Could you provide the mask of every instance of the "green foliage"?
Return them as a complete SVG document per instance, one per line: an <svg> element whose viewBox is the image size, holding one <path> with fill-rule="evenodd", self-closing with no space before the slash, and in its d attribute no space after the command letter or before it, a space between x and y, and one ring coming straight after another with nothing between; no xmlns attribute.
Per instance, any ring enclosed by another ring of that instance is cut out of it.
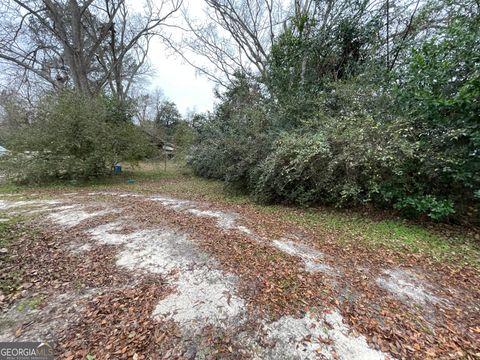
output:
<svg viewBox="0 0 480 360"><path fill-rule="evenodd" d="M395 89L399 112L406 114L403 121L403 127L408 130L407 136L416 149L415 161L417 168L416 181L425 183L438 194L450 194L459 206L474 201L474 192L480 188L480 67L480 23L478 15L470 17L462 17L454 19L445 30L441 37L429 40L418 49L414 49L405 69L399 75L399 87Z"/></svg>
<svg viewBox="0 0 480 360"><path fill-rule="evenodd" d="M173 138L173 142L175 145L175 159L183 163L190 151L192 147L195 143L197 138L197 132L190 123L184 121L180 121L174 128Z"/></svg>
<svg viewBox="0 0 480 360"><path fill-rule="evenodd" d="M429 217L434 220L439 220L452 214L455 213L453 201L449 200L439 200L433 196L429 195L424 196L412 196L406 197L397 202L394 206L396 209L400 209L409 212L414 215L423 214L427 213Z"/></svg>
<svg viewBox="0 0 480 360"><path fill-rule="evenodd" d="M480 15L474 2L469 0L428 2L414 14L405 18L408 25L403 34L391 37L387 64L385 43L377 40L385 31L383 14L368 12L368 2L354 2L343 0L323 9L321 2L315 2L318 12L295 15L275 42L270 52L267 77L248 82L242 74L237 74L237 81L223 96L214 114L199 126L199 140L190 162L195 172L202 176L220 179L247 190L258 200L271 203L326 204L345 207L366 204L396 209L408 216L427 216L434 220L460 218L467 213L471 221L479 214L480 190ZM399 5L391 9L397 19L404 18Z"/></svg>
<svg viewBox="0 0 480 360"><path fill-rule="evenodd" d="M306 136L298 135L285 135L279 138L274 145L275 150L261 163L257 171L258 179L255 189L255 194L258 199L265 202L286 201L304 204L312 203L328 196L325 192L334 179L332 172L328 167L332 157L331 149L323 133L317 133Z"/></svg>
<svg viewBox="0 0 480 360"><path fill-rule="evenodd" d="M162 128L165 132L167 136L171 135L174 128L182 119L180 112L179 112L175 103L170 101L165 101L160 104L158 111L155 116L154 123L157 128Z"/></svg>
<svg viewBox="0 0 480 360"><path fill-rule="evenodd" d="M292 19L291 23L279 37L272 48L269 60L269 66L270 75L268 80L272 91L283 103L295 96L297 101L305 101L305 106L299 106L297 110L308 111L308 103L309 97L323 92L325 86L333 81L350 79L360 73L367 63L370 55L376 48L374 44L377 39L377 35L382 25L382 21L376 16L372 16L366 9L364 1L356 1L343 0L326 12L325 17L306 15L297 16ZM335 17L335 21L330 21L329 16ZM349 9L343 12L342 7ZM315 6L321 7L320 3Z"/></svg>
<svg viewBox="0 0 480 360"><path fill-rule="evenodd" d="M106 119L108 122L118 124L131 122L132 115L133 111L134 101L129 99L125 100L120 100L115 97L110 97L104 96L100 98L100 99L105 110L107 112Z"/></svg>
<svg viewBox="0 0 480 360"><path fill-rule="evenodd" d="M336 87L335 93L318 101L322 110L309 120L304 122L302 128L294 133L285 133L274 143L273 150L257 169L257 181L255 189L256 199L269 202L290 202L305 205L319 203L340 206L359 205L374 201L380 204L387 201L382 193L382 185L392 175L395 168L395 156L403 151L401 143L391 143L394 133L389 127L376 121L366 110L361 102L364 97L352 96L358 89L344 84ZM338 106L347 99L348 106Z"/></svg>
<svg viewBox="0 0 480 360"><path fill-rule="evenodd" d="M217 109L214 115L207 121L198 124L198 143L194 148L189 159L189 163L196 174L209 178L222 179L234 187L245 189L251 189L252 185L255 165L265 157L270 147L269 126L266 111L263 105L259 89L247 81L245 77L240 76L235 87L224 95L223 102Z"/></svg>
<svg viewBox="0 0 480 360"><path fill-rule="evenodd" d="M146 156L150 150L147 142L142 132L132 123L128 119L127 115L112 103L111 99L101 97L94 99L70 92L66 92L57 97L46 98L39 107L33 123L16 132L9 140L8 144L12 154L2 157L0 165L9 180L22 183L37 183L59 179L64 180L85 179L104 176L111 174L112 168L115 163L126 160L139 160Z"/></svg>

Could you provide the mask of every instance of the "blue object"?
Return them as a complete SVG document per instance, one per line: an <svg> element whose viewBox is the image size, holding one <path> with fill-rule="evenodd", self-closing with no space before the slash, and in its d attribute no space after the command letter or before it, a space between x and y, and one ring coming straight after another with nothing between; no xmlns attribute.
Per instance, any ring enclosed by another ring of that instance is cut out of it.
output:
<svg viewBox="0 0 480 360"><path fill-rule="evenodd" d="M135 180L130 179L128 180L127 181L128 184L132 184L135 183Z"/></svg>
<svg viewBox="0 0 480 360"><path fill-rule="evenodd" d="M114 173L116 174L120 174L122 172L122 168L121 165L117 164L114 167Z"/></svg>

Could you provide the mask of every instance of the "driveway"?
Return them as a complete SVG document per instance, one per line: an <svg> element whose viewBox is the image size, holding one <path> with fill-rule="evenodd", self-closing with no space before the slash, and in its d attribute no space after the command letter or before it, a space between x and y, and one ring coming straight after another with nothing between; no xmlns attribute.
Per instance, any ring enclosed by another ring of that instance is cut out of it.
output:
<svg viewBox="0 0 480 360"><path fill-rule="evenodd" d="M478 275L460 274L451 269L415 259L390 260L388 254L350 245L342 247L332 239L318 239L315 233L286 223L272 216L259 215L253 208L176 198L162 194L142 194L130 192L81 191L72 193L61 192L0 197L0 211L5 219L21 214L28 229L9 251L9 270L22 272L20 291L2 297L2 314L0 318L0 341L52 341L60 358L79 359L91 355L97 359L116 358L202 359L219 358L271 359L364 359L466 357L478 355L479 334Z"/></svg>

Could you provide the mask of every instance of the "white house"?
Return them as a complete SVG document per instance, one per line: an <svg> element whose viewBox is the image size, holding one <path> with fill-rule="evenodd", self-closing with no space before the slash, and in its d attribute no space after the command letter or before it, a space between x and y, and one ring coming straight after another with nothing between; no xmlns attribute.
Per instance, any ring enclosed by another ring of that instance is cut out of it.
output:
<svg viewBox="0 0 480 360"><path fill-rule="evenodd" d="M3 147L0 145L0 156L5 155L8 153L8 150Z"/></svg>

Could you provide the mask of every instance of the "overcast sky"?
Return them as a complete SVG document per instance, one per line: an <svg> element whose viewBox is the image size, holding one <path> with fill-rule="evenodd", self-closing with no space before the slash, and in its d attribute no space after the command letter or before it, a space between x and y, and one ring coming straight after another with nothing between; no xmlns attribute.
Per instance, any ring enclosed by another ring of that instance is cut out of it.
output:
<svg viewBox="0 0 480 360"><path fill-rule="evenodd" d="M204 76L197 75L193 67L187 64L183 64L181 59L177 56L168 56L162 44L158 41L154 40L149 53L150 62L155 70L155 75L151 78L150 88L154 89L157 87L161 88L167 98L175 102L180 111L184 114L189 110L195 110L201 112L212 109L214 101L213 88L213 84Z"/></svg>
<svg viewBox="0 0 480 360"><path fill-rule="evenodd" d="M197 75L195 69L189 65L184 63L180 57L175 55L168 55L172 52L165 48L160 39L153 39L149 53L149 59L151 64L155 71L154 75L151 79L149 88L153 89L157 88L161 88L168 99L174 101L183 115L189 110L194 110L200 112L212 110L215 98L213 94L214 84L204 76ZM188 11L198 16L202 14L203 1L199 0L184 0L184 5L188 7ZM138 6L139 2L134 2L133 7L138 11ZM169 30L177 33L175 34L181 37L180 30Z"/></svg>

